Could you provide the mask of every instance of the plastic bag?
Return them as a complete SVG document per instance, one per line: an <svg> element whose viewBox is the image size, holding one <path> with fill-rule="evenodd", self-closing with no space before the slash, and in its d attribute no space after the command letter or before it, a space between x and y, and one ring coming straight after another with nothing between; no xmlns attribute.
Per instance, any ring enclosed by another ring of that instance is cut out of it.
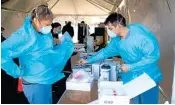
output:
<svg viewBox="0 0 175 105"><path fill-rule="evenodd" d="M73 78L69 81L74 82L80 82L81 83L90 82L91 76L92 75L88 75L90 74L86 72L83 70L79 70L81 71L73 72L72 77Z"/></svg>

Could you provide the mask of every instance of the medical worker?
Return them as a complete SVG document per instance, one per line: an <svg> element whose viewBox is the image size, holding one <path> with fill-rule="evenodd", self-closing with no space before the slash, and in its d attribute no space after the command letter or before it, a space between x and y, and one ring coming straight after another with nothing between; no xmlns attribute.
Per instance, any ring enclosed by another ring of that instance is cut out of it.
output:
<svg viewBox="0 0 175 105"><path fill-rule="evenodd" d="M51 24L52 27L51 32L54 39L54 43L57 44L61 43L60 42L59 38L59 34L63 33L62 32L61 28L61 24L57 22Z"/></svg>
<svg viewBox="0 0 175 105"><path fill-rule="evenodd" d="M74 45L69 34L65 33L63 38L61 39L61 43L58 45L54 47L53 38L51 32L51 24L53 19L53 15L51 11L47 6L41 5L32 11L31 15L26 18L23 26L21 27L15 32L6 40L2 43L1 44L1 54L2 52L1 59L1 66L4 71L8 74L16 78L21 77L23 82L23 87L24 93L28 100L30 104L52 104L52 84L61 79L65 76L61 73L67 61L72 54L73 53ZM18 57L20 62L20 67L15 64L12 59Z"/></svg>
<svg viewBox="0 0 175 105"><path fill-rule="evenodd" d="M120 14L116 13L113 13L109 15L105 21L105 25L106 24L108 28L107 32L111 39L110 43L103 49L98 52L87 60L82 59L78 62L85 64L86 63L92 63L100 61L113 56L118 56L120 55L125 64L121 65L122 75L122 80L124 84L130 81L144 73L144 72L150 76L157 84L157 86L132 99L132 103L141 104L157 104L158 102L159 94L158 96L159 91L158 88L159 84L162 79L162 74L158 65L158 61L160 57L160 54L158 42L155 36L149 29L144 26L140 24L132 24L126 25L126 21L124 17Z"/></svg>

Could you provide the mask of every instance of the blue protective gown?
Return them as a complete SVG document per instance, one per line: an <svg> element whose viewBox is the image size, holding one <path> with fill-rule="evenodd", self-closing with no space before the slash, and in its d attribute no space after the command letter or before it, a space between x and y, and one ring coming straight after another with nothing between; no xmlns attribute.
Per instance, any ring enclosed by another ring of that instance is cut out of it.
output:
<svg viewBox="0 0 175 105"><path fill-rule="evenodd" d="M148 74L157 84L157 86L132 99L130 103L141 104L156 104L158 103L159 95L158 85L159 83L162 79L162 74L157 64L160 57L160 53L158 43L153 33L150 31L144 26L140 24L130 24L129 26L128 24L129 31L125 39L121 39L120 37L116 37L111 40L107 47L101 50L87 60L88 63L91 63L106 59L106 58L114 56L121 56L123 61L128 67L128 72L124 73L123 71L122 76L122 80L124 84L130 81L139 76L144 72Z"/></svg>
<svg viewBox="0 0 175 105"><path fill-rule="evenodd" d="M61 73L67 61L71 56L73 52L74 46L74 45L71 38L68 33L65 33L60 44L55 47L53 47L54 43L53 42L53 38L51 34L51 33L44 35L40 33L36 32L31 22L31 16L28 16L25 21L23 26L11 35L7 40L2 43L1 44L1 54L2 52L1 59L1 65L2 69L6 71L6 73L16 78L21 77L26 81L30 83L47 84L52 84L57 81L63 78L65 74ZM20 62L20 67L19 67L14 63L12 59L18 57Z"/></svg>
<svg viewBox="0 0 175 105"><path fill-rule="evenodd" d="M153 33L144 26L140 24L131 24L127 26L129 29L129 31L125 39L122 39L119 37L112 38L110 42L107 47L101 50L86 61L89 63L91 63L99 61L105 59L109 57L115 56L119 56L120 55L125 64L127 64L129 69L127 73L122 73L122 80L125 84L126 83L141 75L144 72L148 74L153 80L158 83L158 82L162 80L162 74L157 64L160 57L160 53L159 49L158 42L155 37Z"/></svg>

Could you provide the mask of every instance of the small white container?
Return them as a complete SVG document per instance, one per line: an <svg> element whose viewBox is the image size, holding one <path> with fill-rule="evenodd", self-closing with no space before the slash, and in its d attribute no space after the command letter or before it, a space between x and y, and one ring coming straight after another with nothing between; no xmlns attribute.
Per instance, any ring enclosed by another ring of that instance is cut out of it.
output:
<svg viewBox="0 0 175 105"><path fill-rule="evenodd" d="M99 79L100 75L100 66L102 62L95 62L97 63L93 63L92 66L92 75L94 75L94 79L97 80Z"/></svg>
<svg viewBox="0 0 175 105"><path fill-rule="evenodd" d="M109 75L111 68L111 66L107 64L102 64L101 66L101 70L100 75L101 73L100 79L104 81L109 81L109 79L110 73Z"/></svg>
<svg viewBox="0 0 175 105"><path fill-rule="evenodd" d="M120 63L115 61L111 59L107 59L103 62L106 64L108 64L112 67L111 68L109 76L110 77L109 80L112 81L117 81L118 77L119 70L120 68L119 69Z"/></svg>

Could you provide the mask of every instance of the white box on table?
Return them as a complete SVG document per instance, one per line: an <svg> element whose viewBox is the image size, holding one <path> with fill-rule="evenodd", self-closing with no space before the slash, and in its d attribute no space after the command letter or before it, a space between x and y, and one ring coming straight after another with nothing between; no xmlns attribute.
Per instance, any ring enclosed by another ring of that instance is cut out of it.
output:
<svg viewBox="0 0 175 105"><path fill-rule="evenodd" d="M130 99L126 92L122 82L118 81L98 81L98 85L99 91L98 89L99 95L98 94L99 104L128 104L130 103Z"/></svg>
<svg viewBox="0 0 175 105"><path fill-rule="evenodd" d="M130 103L130 100L128 96L111 96L103 95L99 100L99 104L113 104L117 105L128 104Z"/></svg>
<svg viewBox="0 0 175 105"><path fill-rule="evenodd" d="M73 90L86 91L91 91L92 88L94 83L94 78L91 78L89 82L73 82L69 80L73 77L70 77L73 75L70 75L66 82L66 90Z"/></svg>

